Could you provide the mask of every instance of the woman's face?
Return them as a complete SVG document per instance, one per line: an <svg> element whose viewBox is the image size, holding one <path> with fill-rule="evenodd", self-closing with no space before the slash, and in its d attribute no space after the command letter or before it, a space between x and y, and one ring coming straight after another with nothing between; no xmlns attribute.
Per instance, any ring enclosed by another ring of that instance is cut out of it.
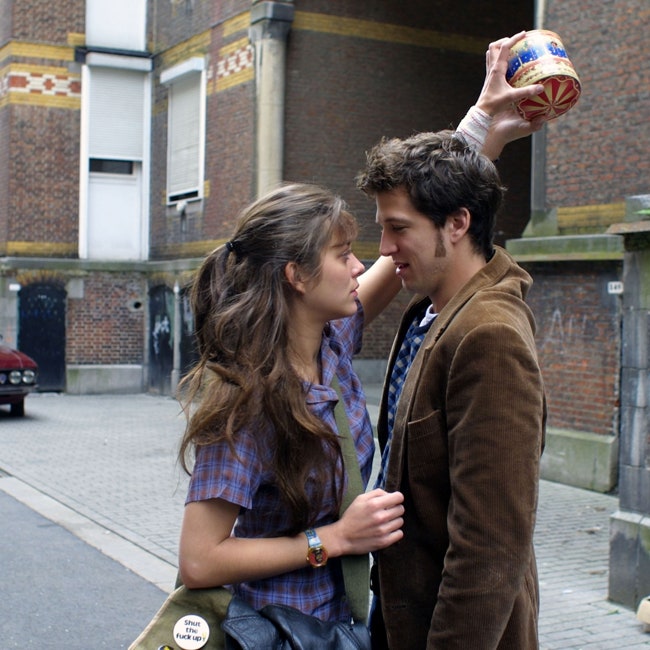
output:
<svg viewBox="0 0 650 650"><path fill-rule="evenodd" d="M364 272L365 267L352 252L350 240L344 240L342 236L335 234L323 252L321 259L322 263L320 275L315 279L305 283L302 301L314 316L319 316L323 322L352 315L357 312L356 298L359 284L357 280L358 276Z"/></svg>

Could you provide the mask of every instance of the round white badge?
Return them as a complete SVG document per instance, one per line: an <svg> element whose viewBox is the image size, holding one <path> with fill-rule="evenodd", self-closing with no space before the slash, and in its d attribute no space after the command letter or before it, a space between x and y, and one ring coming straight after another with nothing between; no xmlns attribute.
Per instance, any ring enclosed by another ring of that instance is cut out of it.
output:
<svg viewBox="0 0 650 650"><path fill-rule="evenodd" d="M208 640L210 632L208 624L205 619L200 616L191 614L183 617L176 622L173 631L174 642L183 650L198 650L204 647Z"/></svg>

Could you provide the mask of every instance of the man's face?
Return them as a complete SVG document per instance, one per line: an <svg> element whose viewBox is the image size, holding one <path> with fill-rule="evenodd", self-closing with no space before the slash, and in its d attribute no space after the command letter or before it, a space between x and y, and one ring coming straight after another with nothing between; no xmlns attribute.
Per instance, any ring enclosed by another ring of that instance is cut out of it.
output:
<svg viewBox="0 0 650 650"><path fill-rule="evenodd" d="M382 229L380 248L380 255L391 257L396 267L396 273L401 279L403 287L412 292L429 296L435 305L437 296L447 283L450 270L450 248L447 243L445 227L439 228L426 216L415 209L405 189L399 188L376 195L376 218Z"/></svg>

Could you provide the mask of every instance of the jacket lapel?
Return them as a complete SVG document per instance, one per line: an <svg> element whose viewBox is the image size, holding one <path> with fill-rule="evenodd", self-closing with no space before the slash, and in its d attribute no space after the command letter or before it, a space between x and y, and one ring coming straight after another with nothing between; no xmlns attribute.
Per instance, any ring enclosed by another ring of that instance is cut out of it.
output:
<svg viewBox="0 0 650 650"><path fill-rule="evenodd" d="M469 281L450 301L440 312L429 330L408 372L396 409L386 481L386 490L391 491L400 489L404 466L404 456L406 452L407 425L410 420L417 389L423 369L437 342L462 307L480 290L492 286L506 273L512 262L509 255L501 248L495 246L495 253L490 262ZM428 299L416 295L408 306L401 324L399 335L394 342L388 368L392 368L406 331L416 312ZM386 398L390 377L388 376L385 383L380 412L385 421L386 413Z"/></svg>

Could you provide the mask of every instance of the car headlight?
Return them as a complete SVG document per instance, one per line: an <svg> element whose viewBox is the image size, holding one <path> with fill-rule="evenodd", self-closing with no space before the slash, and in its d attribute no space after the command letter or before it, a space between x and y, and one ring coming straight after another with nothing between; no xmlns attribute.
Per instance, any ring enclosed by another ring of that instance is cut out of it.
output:
<svg viewBox="0 0 650 650"><path fill-rule="evenodd" d="M11 384L17 385L21 383L22 379L22 372L19 370L14 370L9 373L9 380Z"/></svg>
<svg viewBox="0 0 650 650"><path fill-rule="evenodd" d="M27 369L23 371L22 375L22 379L23 383L28 384L32 384L35 382L36 374L33 370L29 369Z"/></svg>

